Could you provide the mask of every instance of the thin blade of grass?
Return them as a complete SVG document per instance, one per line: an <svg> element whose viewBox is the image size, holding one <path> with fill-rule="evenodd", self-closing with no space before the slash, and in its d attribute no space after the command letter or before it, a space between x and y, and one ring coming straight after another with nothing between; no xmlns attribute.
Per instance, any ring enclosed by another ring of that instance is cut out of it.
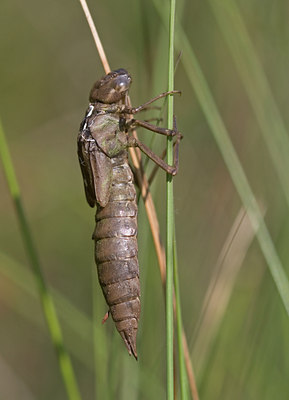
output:
<svg viewBox="0 0 289 400"><path fill-rule="evenodd" d="M220 115L205 78L186 35L179 23L177 31L176 40L177 48L183 50L182 62L190 82L195 91L197 97L204 113L231 177L236 189L247 212L264 256L267 262L269 269L287 313L289 317L289 285L288 278L284 271L283 267L272 240L269 232L263 220L262 214L252 191L240 162L233 146L226 128Z"/></svg>
<svg viewBox="0 0 289 400"><path fill-rule="evenodd" d="M206 292L201 310L199 319L195 327L195 338L193 348L194 359L200 372L199 375L202 376L202 371L205 370L207 362L209 358L209 354L222 322L236 282L237 277L242 266L248 250L254 239L255 235L246 211L242 207L239 212L235 220L225 241L211 276L211 280Z"/></svg>
<svg viewBox="0 0 289 400"><path fill-rule="evenodd" d="M178 350L179 361L180 389L180 396L181 400L188 400L188 382L187 378L184 352L183 341L183 328L181 308L180 291L179 287L178 268L177 247L175 238L174 236L173 252L173 256L174 260L173 264L174 287L175 293L175 305L176 313L175 311L176 319L177 334ZM194 400L198 400L198 395L194 397Z"/></svg>
<svg viewBox="0 0 289 400"><path fill-rule="evenodd" d="M262 133L286 199L288 207L289 205L289 188L288 181L289 159L289 137L283 120L274 98L273 94L266 76L261 64L258 58L236 2L232 1L226 1L218 2L214 0L210 0L209 2L215 15L217 22L230 51L240 76L242 80L249 99Z"/></svg>
<svg viewBox="0 0 289 400"><path fill-rule="evenodd" d="M50 290L53 296L61 321L65 324L68 331L68 335L67 346L76 359L82 363L89 371L94 369L91 354L91 349L93 345L91 333L95 327L89 316L75 306L61 293L56 289L51 287ZM20 301L16 303L14 297L7 304L11 307L28 321L40 329L43 329L42 320L37 313L30 313L27 305L23 298L30 302L29 296L36 300L38 294L33 279L32 273L21 264L4 253L0 251L0 273L3 277L8 279L15 287L23 293L19 296ZM101 326L98 313L97 340L95 349L98 368L103 368L106 373L97 374L97 392L101 399L110 399L114 398L111 379L116 379L120 373L117 364L114 372L117 377L113 377L113 372L108 366L108 348L110 353L114 353L110 349L111 345L108 346L105 333ZM150 382L149 389L150 393L164 394L164 389L150 370L143 366L142 376L148 377L145 386L147 389L147 383ZM107 375L107 370L109 370L109 379L103 377ZM96 275L94 274L94 284L96 284ZM135 387L138 387L137 382L133 382ZM123 355L127 356L125 351ZM112 363L115 364L115 359ZM108 386L107 382L111 383Z"/></svg>
<svg viewBox="0 0 289 400"><path fill-rule="evenodd" d="M92 320L93 330L93 340L94 362L94 369L95 377L94 381L95 389L95 394L94 398L97 399L109 400L110 389L108 389L106 383L112 378L108 373L108 346L105 333L100 317L101 313L99 303L97 296L97 292L96 288L98 287L97 280L97 275L95 269L95 263L92 269L92 280L93 312Z"/></svg>
<svg viewBox="0 0 289 400"><path fill-rule="evenodd" d="M167 182L166 187L167 199L166 222L166 260L167 264L166 275L166 340L167 368L167 400L174 400L174 360L173 331L174 327L173 314L173 266L174 256L173 251L174 243L174 210L173 187L173 180L171 175L167 173ZM168 91L174 90L174 38L175 16L175 0L170 0L169 25L168 75ZM173 97L168 95L168 121L167 125L169 129L173 129ZM173 161L173 143L172 138L167 137L167 161L168 165L172 165Z"/></svg>
<svg viewBox="0 0 289 400"><path fill-rule="evenodd" d="M0 154L2 161L6 178L11 196L14 203L22 237L29 261L33 271L41 302L45 319L47 324L51 339L57 354L58 363L69 400L80 400L81 398L77 383L70 358L64 346L61 329L54 305L53 301L44 278L37 251L32 236L30 228L22 203L20 190L14 169L1 121L0 122Z"/></svg>
<svg viewBox="0 0 289 400"><path fill-rule="evenodd" d="M82 311L76 307L62 294L57 290L50 287L49 289L52 294L62 324L66 326L70 333L67 340L67 347L76 359L88 368L92 369L92 363L90 358L92 342L91 337L92 327L92 323L88 316ZM42 319L40 319L38 313L32 313L25 302L21 298L25 297L29 303L30 296L33 300L37 300L38 294L34 281L34 277L29 270L6 254L0 251L0 274L11 282L16 288L22 292L20 295L20 301L10 305L27 320L42 328ZM104 353L103 346L98 346L98 356L104 358Z"/></svg>

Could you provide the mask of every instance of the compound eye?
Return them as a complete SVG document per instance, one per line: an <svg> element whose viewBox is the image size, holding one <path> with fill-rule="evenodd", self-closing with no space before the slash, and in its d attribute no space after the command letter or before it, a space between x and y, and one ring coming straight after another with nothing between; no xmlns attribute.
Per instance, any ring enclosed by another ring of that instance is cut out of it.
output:
<svg viewBox="0 0 289 400"><path fill-rule="evenodd" d="M114 89L119 92L124 92L128 90L130 85L131 80L129 76L125 75L121 75L117 77L116 78L114 82Z"/></svg>

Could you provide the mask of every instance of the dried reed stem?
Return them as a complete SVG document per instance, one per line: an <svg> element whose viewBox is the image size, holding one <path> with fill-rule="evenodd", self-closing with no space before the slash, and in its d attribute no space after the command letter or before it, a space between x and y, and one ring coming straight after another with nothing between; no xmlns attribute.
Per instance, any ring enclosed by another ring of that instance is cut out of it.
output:
<svg viewBox="0 0 289 400"><path fill-rule="evenodd" d="M103 47L97 31L93 20L91 15L87 4L85 0L79 0L83 10L92 35L96 45L97 50L99 55L104 69L106 74L110 72L110 67Z"/></svg>

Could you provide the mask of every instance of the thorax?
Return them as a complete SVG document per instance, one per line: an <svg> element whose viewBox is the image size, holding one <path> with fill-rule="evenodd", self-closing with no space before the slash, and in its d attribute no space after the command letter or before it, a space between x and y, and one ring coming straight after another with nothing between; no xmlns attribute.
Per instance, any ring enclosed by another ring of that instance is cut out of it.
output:
<svg viewBox="0 0 289 400"><path fill-rule="evenodd" d="M112 105L103 105L100 107L96 105L89 118L87 122L87 127L89 128L91 136L95 141L98 147L110 158L114 157L118 155L127 149L127 133L120 130L120 114L107 111L112 109Z"/></svg>

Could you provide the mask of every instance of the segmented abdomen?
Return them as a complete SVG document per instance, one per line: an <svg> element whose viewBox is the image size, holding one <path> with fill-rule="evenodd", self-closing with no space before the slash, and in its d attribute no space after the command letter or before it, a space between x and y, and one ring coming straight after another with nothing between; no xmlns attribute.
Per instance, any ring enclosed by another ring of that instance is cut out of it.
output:
<svg viewBox="0 0 289 400"><path fill-rule="evenodd" d="M136 342L136 336L140 311L140 297L139 268L137 256L138 252L137 239L137 215L136 194L133 182L132 172L127 161L127 151L122 155L111 159L112 163L112 182L109 201L104 208L98 206L96 214L96 225L93 237L95 241L95 256L98 272L99 281L101 286L112 317L118 330L122 337L130 354L133 353L137 359Z"/></svg>

